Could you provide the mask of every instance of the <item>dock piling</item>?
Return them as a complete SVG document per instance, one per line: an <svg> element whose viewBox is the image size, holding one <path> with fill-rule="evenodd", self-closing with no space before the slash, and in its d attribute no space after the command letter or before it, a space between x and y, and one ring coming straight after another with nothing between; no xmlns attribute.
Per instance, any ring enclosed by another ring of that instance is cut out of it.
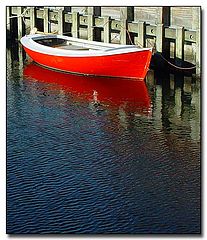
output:
<svg viewBox="0 0 207 240"><path fill-rule="evenodd" d="M104 25L103 23L104 27L104 42L106 43L110 43L111 41L111 18L107 16L105 16L104 19Z"/></svg>
<svg viewBox="0 0 207 240"><path fill-rule="evenodd" d="M78 38L79 36L79 30L78 32L79 28L79 13L77 12L73 12L72 15L72 36Z"/></svg>
<svg viewBox="0 0 207 240"><path fill-rule="evenodd" d="M25 33L25 27L22 17L23 17L22 15L23 11L23 7L17 7L17 20L18 36L18 40L22 39L21 38Z"/></svg>
<svg viewBox="0 0 207 240"><path fill-rule="evenodd" d="M45 7L44 10L44 32L47 33L49 32L49 11L48 7Z"/></svg>
<svg viewBox="0 0 207 240"><path fill-rule="evenodd" d="M181 64L184 59L184 27L177 27L176 32L176 58L175 57L176 64L181 65Z"/></svg>

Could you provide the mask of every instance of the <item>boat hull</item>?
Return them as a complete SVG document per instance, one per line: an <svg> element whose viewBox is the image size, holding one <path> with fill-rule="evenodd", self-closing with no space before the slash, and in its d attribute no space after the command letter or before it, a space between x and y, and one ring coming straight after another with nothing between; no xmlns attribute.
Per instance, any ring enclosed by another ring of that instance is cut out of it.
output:
<svg viewBox="0 0 207 240"><path fill-rule="evenodd" d="M45 53L40 51L34 50L28 47L23 45L26 52L34 61L41 65L45 66L49 68L66 72L74 73L78 74L100 76L120 77L127 78L135 78L144 79L148 70L150 63L152 52L150 49L136 50L138 51L120 53L118 54L109 54L97 56L92 53L88 56L78 56L56 55L52 54L49 52Z"/></svg>

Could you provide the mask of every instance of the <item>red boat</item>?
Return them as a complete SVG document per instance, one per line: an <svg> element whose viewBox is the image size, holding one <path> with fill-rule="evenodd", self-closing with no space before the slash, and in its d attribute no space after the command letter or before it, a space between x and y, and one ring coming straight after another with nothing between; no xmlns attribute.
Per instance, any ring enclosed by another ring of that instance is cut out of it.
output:
<svg viewBox="0 0 207 240"><path fill-rule="evenodd" d="M56 70L78 74L101 76L144 79L148 70L152 54L152 48L139 48L133 45L126 45L110 44L99 42L84 40L66 36L56 35L51 35L35 34L25 36L20 40L27 54L37 63L46 67Z"/></svg>
<svg viewBox="0 0 207 240"><path fill-rule="evenodd" d="M126 111L135 112L133 113L150 116L151 114L151 101L146 85L144 81L134 80L123 78L114 78L112 82L111 79L106 77L102 78L96 77L67 74L55 71L50 71L49 69L41 67L34 63L31 63L24 68L24 79L32 81L38 81L51 84L48 91L53 90L63 90L67 94L72 94L74 100L80 101L86 101L94 104L98 103L102 106L107 106L107 108L112 108L117 109L122 108Z"/></svg>

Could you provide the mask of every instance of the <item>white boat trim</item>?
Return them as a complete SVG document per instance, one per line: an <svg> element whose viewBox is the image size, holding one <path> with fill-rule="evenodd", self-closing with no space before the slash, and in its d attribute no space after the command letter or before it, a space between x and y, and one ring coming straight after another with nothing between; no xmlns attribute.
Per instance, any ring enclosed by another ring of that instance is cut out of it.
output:
<svg viewBox="0 0 207 240"><path fill-rule="evenodd" d="M98 42L85 40L66 36L60 35L50 35L36 34L34 35L28 35L24 36L21 40L22 45L30 50L44 54L57 56L74 57L88 57L107 56L121 54L136 52L143 51L152 51L152 48L140 48L134 45L123 45L107 43ZM39 43L35 42L35 40L47 39L50 38L56 38L63 39L69 41L77 46L83 47L90 48L89 50L69 50L59 48L55 48L48 46L43 45Z"/></svg>

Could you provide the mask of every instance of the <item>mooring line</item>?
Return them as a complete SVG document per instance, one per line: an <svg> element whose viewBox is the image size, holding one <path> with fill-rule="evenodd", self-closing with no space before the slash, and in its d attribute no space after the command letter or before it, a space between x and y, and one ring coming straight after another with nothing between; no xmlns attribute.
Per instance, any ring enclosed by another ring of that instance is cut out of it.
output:
<svg viewBox="0 0 207 240"><path fill-rule="evenodd" d="M196 68L196 66L188 67L181 67L174 64L167 60L162 54L158 53L156 53L160 56L162 56L160 57L164 60L170 65L178 69L183 70L191 70Z"/></svg>

